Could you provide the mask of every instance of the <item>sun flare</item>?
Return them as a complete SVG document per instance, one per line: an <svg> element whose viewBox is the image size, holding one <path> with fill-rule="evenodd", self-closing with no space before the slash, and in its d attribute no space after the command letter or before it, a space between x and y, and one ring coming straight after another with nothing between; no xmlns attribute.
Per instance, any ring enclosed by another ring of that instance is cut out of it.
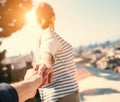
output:
<svg viewBox="0 0 120 102"><path fill-rule="evenodd" d="M35 8L34 10L33 8L30 12L26 13L26 18L27 22L33 22L31 23L36 22L36 21Z"/></svg>

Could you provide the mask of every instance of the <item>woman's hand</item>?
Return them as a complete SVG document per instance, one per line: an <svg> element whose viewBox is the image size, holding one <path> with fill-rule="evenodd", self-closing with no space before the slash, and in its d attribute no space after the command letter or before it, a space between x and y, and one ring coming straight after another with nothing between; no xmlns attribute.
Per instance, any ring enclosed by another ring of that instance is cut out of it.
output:
<svg viewBox="0 0 120 102"><path fill-rule="evenodd" d="M44 80L47 84L51 84L53 80L53 70L52 66L54 62L54 59L52 55L48 53L42 53L41 58L41 66L40 67L43 67L44 65L45 69L45 70L43 74L44 75L43 78L44 76ZM41 69L42 68L40 68L40 69Z"/></svg>
<svg viewBox="0 0 120 102"><path fill-rule="evenodd" d="M48 67L44 64L43 64L38 67L40 68L38 69L43 70L43 67L45 69L43 73L43 80L41 85L39 86L42 87L47 84L51 84L53 80L53 69Z"/></svg>
<svg viewBox="0 0 120 102"><path fill-rule="evenodd" d="M46 68L44 74L43 72L43 76L49 85L50 84L51 84L53 80L53 69L49 67L48 68L45 64Z"/></svg>

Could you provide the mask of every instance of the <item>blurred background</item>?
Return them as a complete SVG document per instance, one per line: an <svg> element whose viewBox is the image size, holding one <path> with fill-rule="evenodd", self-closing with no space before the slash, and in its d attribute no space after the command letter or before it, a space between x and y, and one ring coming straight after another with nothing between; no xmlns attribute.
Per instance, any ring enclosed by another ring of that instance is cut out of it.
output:
<svg viewBox="0 0 120 102"><path fill-rule="evenodd" d="M12 0L0 0L0 82L7 82L9 83L18 81L23 80L24 75L27 69L32 68L31 63L34 55L33 54L35 43L37 37L40 32L40 28L37 24L36 19L34 12L35 8L39 3L44 1L50 3L53 7L56 15L55 30L66 40L73 46L74 50L74 55L76 64L84 66L89 66L101 69L107 70L111 70L117 73L120 73L120 16L120 0L16 0L18 1Z"/></svg>

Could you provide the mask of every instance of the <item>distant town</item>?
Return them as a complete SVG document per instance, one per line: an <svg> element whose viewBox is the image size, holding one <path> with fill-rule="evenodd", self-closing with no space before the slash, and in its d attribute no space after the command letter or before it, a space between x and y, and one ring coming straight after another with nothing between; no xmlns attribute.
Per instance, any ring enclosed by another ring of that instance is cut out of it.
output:
<svg viewBox="0 0 120 102"><path fill-rule="evenodd" d="M107 41L99 44L95 44L86 46L80 46L76 48L74 48L74 56L76 65L79 65L87 67L92 67L105 70L111 70L117 73L120 73L120 40L115 40L117 41ZM32 51L29 53L25 55L21 55L8 57L5 57L5 49L2 53L1 51L0 60L1 60L0 67L1 67L0 74L0 81L5 81L6 79L6 82L14 82L18 81L23 80L24 75L27 69L32 68L32 61L34 56Z"/></svg>

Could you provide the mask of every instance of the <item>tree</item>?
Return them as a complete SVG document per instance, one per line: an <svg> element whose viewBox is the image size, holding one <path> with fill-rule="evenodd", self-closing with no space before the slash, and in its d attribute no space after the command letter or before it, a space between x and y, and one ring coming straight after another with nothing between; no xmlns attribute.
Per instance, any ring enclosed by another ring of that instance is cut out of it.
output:
<svg viewBox="0 0 120 102"><path fill-rule="evenodd" d="M26 23L26 18L25 16L28 11L32 8L32 1L30 0L0 0L0 38L4 38L8 37L12 34L18 30L20 30ZM4 51L0 51L0 82L3 81L9 82L11 81L7 79L10 79L10 77L8 73L6 77L6 72L10 70L6 70L6 71L4 74L2 68L4 68L4 66L1 62L5 57L6 50L2 50ZM1 40L0 42L0 46L2 44ZM10 66L6 66L8 67ZM9 69L11 68L7 68Z"/></svg>
<svg viewBox="0 0 120 102"><path fill-rule="evenodd" d="M0 38L3 37L9 37L13 32L17 32L16 31L21 29L26 23L26 19L25 15L32 7L32 1L30 0L0 0Z"/></svg>

